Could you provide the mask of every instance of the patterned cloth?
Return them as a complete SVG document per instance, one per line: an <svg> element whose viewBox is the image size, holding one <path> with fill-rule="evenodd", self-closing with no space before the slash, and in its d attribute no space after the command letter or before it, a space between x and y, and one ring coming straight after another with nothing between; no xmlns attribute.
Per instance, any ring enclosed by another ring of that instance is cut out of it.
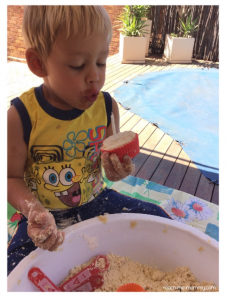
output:
<svg viewBox="0 0 227 300"><path fill-rule="evenodd" d="M131 176L128 176L127 178L118 182L111 182L105 179L107 186L125 195L130 196L145 201L151 202L160 206L172 217L172 219L185 224L190 225L196 228L211 237L219 241L219 206L196 197L181 191L176 190L142 179ZM17 223L21 219L21 215L13 208L8 203L8 242L10 241L17 227Z"/></svg>
<svg viewBox="0 0 227 300"><path fill-rule="evenodd" d="M201 199L187 193L169 188L150 181L131 176L129 176L125 179L114 183L105 179L107 186L123 194L156 204L163 208L172 218L174 220L194 227L211 237L219 241L219 206L217 205Z"/></svg>

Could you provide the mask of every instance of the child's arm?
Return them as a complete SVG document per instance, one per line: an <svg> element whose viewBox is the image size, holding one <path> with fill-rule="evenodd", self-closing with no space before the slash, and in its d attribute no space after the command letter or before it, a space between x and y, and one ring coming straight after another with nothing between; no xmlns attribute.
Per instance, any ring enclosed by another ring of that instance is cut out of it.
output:
<svg viewBox="0 0 227 300"><path fill-rule="evenodd" d="M27 146L23 138L23 129L20 117L15 107L11 106L8 111L8 202L16 209L28 218L28 235L38 247L52 251L56 250L59 245L63 243L64 238L64 234L57 229L53 215L46 210L38 199L33 195L27 186L24 181L24 168L27 156Z"/></svg>
<svg viewBox="0 0 227 300"><path fill-rule="evenodd" d="M102 166L104 168L106 175L107 179L111 181L118 181L126 177L131 174L135 167L132 163L131 158L127 155L126 154L123 158L124 163L122 164L116 154L112 154L110 155L106 152L105 152L101 154ZM118 106L115 100L112 97L112 109L114 116L116 131L116 133L120 132L120 122L119 111ZM113 135L112 126L111 122L107 128L107 131L106 138L112 135Z"/></svg>

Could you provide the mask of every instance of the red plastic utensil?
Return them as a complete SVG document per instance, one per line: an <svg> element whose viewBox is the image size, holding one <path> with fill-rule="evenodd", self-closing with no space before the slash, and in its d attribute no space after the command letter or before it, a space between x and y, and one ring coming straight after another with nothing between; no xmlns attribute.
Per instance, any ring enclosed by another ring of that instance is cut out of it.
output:
<svg viewBox="0 0 227 300"><path fill-rule="evenodd" d="M60 292L59 288L38 268L37 267L33 267L33 268L29 270L28 275L29 280L41 291L44 292Z"/></svg>
<svg viewBox="0 0 227 300"><path fill-rule="evenodd" d="M102 255L98 255L93 262L84 269L83 270L76 274L61 285L59 286L59 290L68 292L73 291L77 291L79 287L85 283L90 282L89 278L93 277L93 276L99 274L97 273L103 272L108 269L109 265L109 262L106 256ZM103 259L105 260L105 264L103 268L100 268L100 267L98 263L99 259ZM95 283L92 278L93 285L101 284L98 287L102 285L103 281ZM99 278L101 281L101 274ZM96 286L93 290L97 288Z"/></svg>
<svg viewBox="0 0 227 300"><path fill-rule="evenodd" d="M140 285L133 283L129 283L125 284L121 286L117 289L117 292L146 292Z"/></svg>
<svg viewBox="0 0 227 300"><path fill-rule="evenodd" d="M104 280L102 276L98 274L90 276L82 285L81 285L72 291L70 290L65 290L63 291L72 292L91 292L102 286L104 282Z"/></svg>

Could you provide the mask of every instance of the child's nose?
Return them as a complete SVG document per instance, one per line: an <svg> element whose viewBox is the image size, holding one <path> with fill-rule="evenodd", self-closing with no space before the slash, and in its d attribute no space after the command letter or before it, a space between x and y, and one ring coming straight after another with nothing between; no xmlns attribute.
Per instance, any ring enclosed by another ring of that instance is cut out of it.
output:
<svg viewBox="0 0 227 300"><path fill-rule="evenodd" d="M87 78L86 79L87 83L91 83L99 81L99 73L97 69L98 68L93 68L90 70L89 71L87 75Z"/></svg>

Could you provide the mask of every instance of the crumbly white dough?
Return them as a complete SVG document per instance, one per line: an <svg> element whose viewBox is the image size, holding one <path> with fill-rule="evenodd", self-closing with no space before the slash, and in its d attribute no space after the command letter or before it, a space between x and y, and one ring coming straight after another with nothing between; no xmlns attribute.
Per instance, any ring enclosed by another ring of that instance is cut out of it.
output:
<svg viewBox="0 0 227 300"><path fill-rule="evenodd" d="M120 132L116 134L116 140L114 135L113 135L104 140L103 143L102 150L112 150L125 145L129 143L134 139L136 135L134 132L130 131L123 131L125 132Z"/></svg>
<svg viewBox="0 0 227 300"><path fill-rule="evenodd" d="M199 283L188 267L178 267L175 271L171 272L164 272L150 266L144 265L137 262L133 261L128 257L122 257L111 253L106 255L109 262L109 267L104 273L100 273L104 279L104 284L95 292L114 292L122 285L128 283L136 283L143 287L147 292L162 292L167 291L180 292L180 290L166 290L165 287L173 286L178 287L184 287L188 286L191 287L204 286L202 287L210 286L214 286L213 283L204 281ZM63 282L67 280L82 270L92 262L95 259L93 258L86 263L79 266L77 266L70 270L69 275L65 278ZM195 287L194 289L189 290L181 289L181 292L190 291L196 291ZM211 291L219 291L217 289Z"/></svg>

